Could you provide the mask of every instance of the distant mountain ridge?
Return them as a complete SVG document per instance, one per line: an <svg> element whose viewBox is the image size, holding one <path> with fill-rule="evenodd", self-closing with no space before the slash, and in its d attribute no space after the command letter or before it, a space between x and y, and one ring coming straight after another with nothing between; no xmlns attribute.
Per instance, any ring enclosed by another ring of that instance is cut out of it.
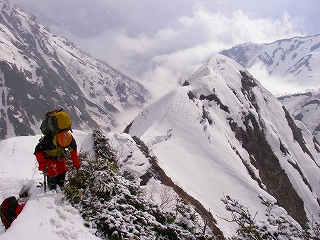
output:
<svg viewBox="0 0 320 240"><path fill-rule="evenodd" d="M222 51L220 53L236 61L246 68L248 69L251 67L260 63L264 65L269 73L269 74L283 77L286 82L295 83L308 89L318 89L320 86L319 75L320 77L320 67L319 63L320 59L320 34L314 36L300 37L296 37L288 39L283 39L267 44L259 44L247 43L235 46L230 49Z"/></svg>
<svg viewBox="0 0 320 240"><path fill-rule="evenodd" d="M61 107L70 112L73 120L73 127L76 129L89 130L93 128L100 128L104 131L109 131L117 125L115 114L122 113L126 110L141 107L146 103L149 93L142 85L103 62L92 58L87 54L78 49L74 44L61 37L53 35L32 16L12 6L5 1L0 1L0 25L1 29L0 36L0 80L1 95L0 140L10 136L27 135L33 135L39 132L39 126L45 112L57 107Z"/></svg>

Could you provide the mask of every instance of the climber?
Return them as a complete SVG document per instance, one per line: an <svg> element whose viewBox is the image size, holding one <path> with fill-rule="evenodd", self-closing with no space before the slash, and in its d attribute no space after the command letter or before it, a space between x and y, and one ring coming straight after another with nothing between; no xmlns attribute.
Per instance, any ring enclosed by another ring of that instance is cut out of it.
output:
<svg viewBox="0 0 320 240"><path fill-rule="evenodd" d="M71 154L72 163L78 171L80 167L80 163L78 158L77 149L77 145L75 140L72 135L69 131L64 131L58 133L54 135L48 134L43 137L37 145L35 149L34 153L39 164L38 169L43 172L47 174L47 180L48 186L50 190L56 189L56 185L62 187L64 186L65 176L68 169L66 165L65 150L67 147Z"/></svg>

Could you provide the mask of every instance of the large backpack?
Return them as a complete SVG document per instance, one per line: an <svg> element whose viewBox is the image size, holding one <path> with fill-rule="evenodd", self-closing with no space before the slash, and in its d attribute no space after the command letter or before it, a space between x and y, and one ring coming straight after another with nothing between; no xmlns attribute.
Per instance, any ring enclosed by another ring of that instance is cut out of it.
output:
<svg viewBox="0 0 320 240"><path fill-rule="evenodd" d="M45 117L40 127L41 131L44 135L51 134L53 135L58 132L67 130L71 130L72 121L70 116L67 112L61 111L64 109L57 109L52 111L48 111L45 115Z"/></svg>
<svg viewBox="0 0 320 240"><path fill-rule="evenodd" d="M19 204L18 201L15 196L12 196L7 198L2 202L0 212L1 219L7 230L11 225L14 219L15 220L17 216L16 212L16 208L17 208Z"/></svg>

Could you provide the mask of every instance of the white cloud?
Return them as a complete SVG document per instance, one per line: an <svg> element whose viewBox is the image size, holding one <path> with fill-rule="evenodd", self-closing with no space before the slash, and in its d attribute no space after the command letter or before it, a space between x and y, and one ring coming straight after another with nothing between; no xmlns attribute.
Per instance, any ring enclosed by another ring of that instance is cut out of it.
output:
<svg viewBox="0 0 320 240"><path fill-rule="evenodd" d="M314 90L315 89L306 89L306 86L302 86L298 84L291 82L290 83L291 76L288 75L285 77L275 75L271 76L268 72L266 66L261 63L257 63L248 69L248 70L266 89L276 96L281 96L289 94L302 93L307 91Z"/></svg>
<svg viewBox="0 0 320 240"><path fill-rule="evenodd" d="M143 32L129 35L127 31L123 30L104 33L97 37L92 45L92 39L88 40L83 40L81 47L98 58L106 60L109 64L130 76L138 80L143 84L148 87L150 91L158 96L163 94L175 87L179 77L188 77L193 73L212 56L222 50L244 42L265 43L271 42L282 38L286 38L301 35L296 29L294 22L285 11L280 19L260 18L255 18L247 14L240 10L236 10L229 14L220 12L212 12L207 9L205 4L196 4L193 9L192 15L188 16L184 15L167 24L166 27L158 30L154 34Z"/></svg>
<svg viewBox="0 0 320 240"><path fill-rule="evenodd" d="M251 42L260 43L271 42L283 38L295 36L301 34L295 30L296 27L293 22L288 13L284 12L282 18L273 20L274 19L253 18L246 14L241 10L237 10L230 14L227 14L219 12L212 13L202 4L198 4L195 9L192 17L183 17L178 19L180 26L178 31L183 32L185 36L191 36L202 42L219 42L228 45L233 45L245 42Z"/></svg>

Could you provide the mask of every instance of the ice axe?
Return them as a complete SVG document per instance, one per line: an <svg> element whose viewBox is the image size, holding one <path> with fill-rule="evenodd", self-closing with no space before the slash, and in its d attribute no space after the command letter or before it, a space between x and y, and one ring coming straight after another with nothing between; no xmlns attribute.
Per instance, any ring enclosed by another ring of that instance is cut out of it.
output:
<svg viewBox="0 0 320 240"><path fill-rule="evenodd" d="M46 184L47 174L47 168L46 166L43 172L44 178L43 187L44 185L44 192L46 195L46 188L47 182Z"/></svg>

